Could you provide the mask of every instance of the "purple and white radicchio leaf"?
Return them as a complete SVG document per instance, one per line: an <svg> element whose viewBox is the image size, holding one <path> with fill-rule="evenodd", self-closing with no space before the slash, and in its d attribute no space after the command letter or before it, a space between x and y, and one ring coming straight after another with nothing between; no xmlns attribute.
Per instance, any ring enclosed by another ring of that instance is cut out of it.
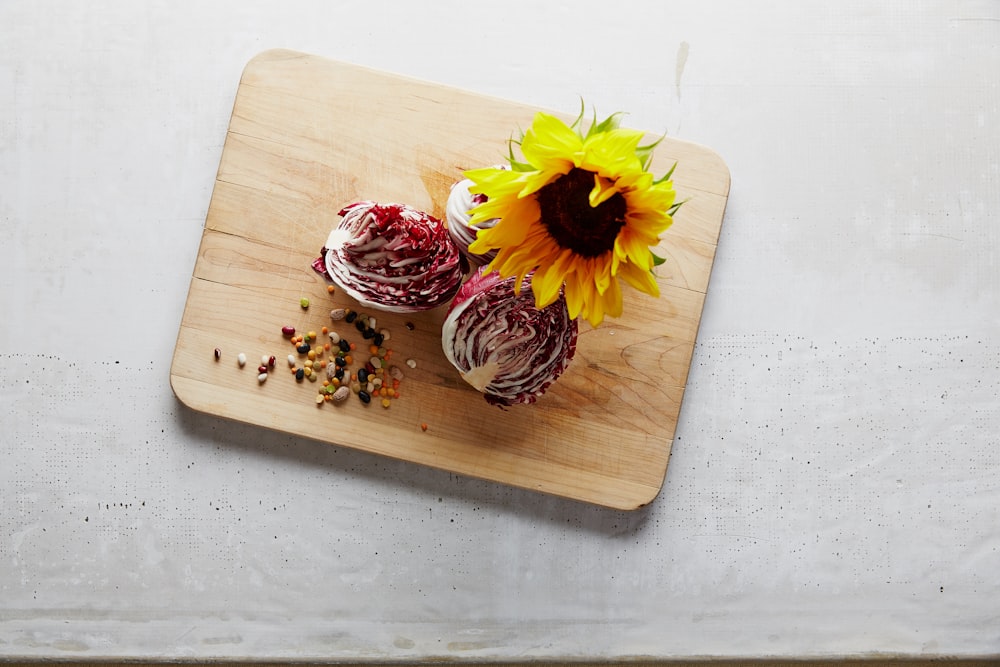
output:
<svg viewBox="0 0 1000 667"><path fill-rule="evenodd" d="M447 359L459 370L464 380L483 393L488 402L502 406L533 403L568 367L575 353L578 331L577 321L570 317L563 294L552 304L542 309L535 308L533 292L522 285L518 292L514 291L515 276L504 280L495 272L488 272L483 266L460 289L442 325L442 346Z"/></svg>
<svg viewBox="0 0 1000 667"><path fill-rule="evenodd" d="M346 207L338 213L343 218L330 234L325 245L324 266L329 277L352 297L363 305L398 312L426 310L448 303L458 291L463 275L460 265L460 254L441 221L423 212L403 204L360 201Z"/></svg>

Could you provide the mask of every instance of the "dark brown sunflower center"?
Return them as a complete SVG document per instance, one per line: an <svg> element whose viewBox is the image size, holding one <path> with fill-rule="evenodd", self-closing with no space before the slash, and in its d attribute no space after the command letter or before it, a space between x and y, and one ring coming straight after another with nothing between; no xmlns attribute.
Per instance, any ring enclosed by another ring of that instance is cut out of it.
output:
<svg viewBox="0 0 1000 667"><path fill-rule="evenodd" d="M542 223L550 234L561 247L567 248L584 257L596 257L612 249L621 227L625 224L626 202L621 194L617 193L595 207L590 207L589 194L594 188L594 173L574 167L570 172L541 188L537 194Z"/></svg>

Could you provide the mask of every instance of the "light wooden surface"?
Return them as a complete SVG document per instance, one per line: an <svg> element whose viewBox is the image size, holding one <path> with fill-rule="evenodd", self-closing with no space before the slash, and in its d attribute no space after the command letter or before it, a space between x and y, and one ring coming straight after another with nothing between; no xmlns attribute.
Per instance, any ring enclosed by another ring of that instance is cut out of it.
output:
<svg viewBox="0 0 1000 667"><path fill-rule="evenodd" d="M529 124L534 108L289 51L273 50L260 54L247 65L239 87L169 375L174 392L188 407L226 418L508 484L616 508L631 509L651 502L663 484L728 193L729 173L721 158L704 147L668 139L658 147L652 170L659 175L676 161L675 184L680 197L688 199L658 251L669 259L658 271L663 295L656 300L626 289L625 316L594 329L582 325L576 358L568 371L536 405L502 410L487 404L449 365L440 350L440 326L445 309L414 315L374 313L391 332L396 359L413 358L419 365L406 373L401 397L387 410L353 400L341 405L315 406L316 383L295 383L283 358L292 350L279 331L286 322L304 331L328 325L361 342L351 325L329 322L330 307L357 307L346 295L328 296L325 281L309 267L343 206L359 199L404 202L443 218L448 189L465 169L500 162L511 130ZM265 384L257 384L255 366L262 353L278 356L279 367ZM239 351L248 355L247 368L239 369L234 358ZM306 312L298 306L303 295L314 304ZM225 352L220 363L212 359L216 346Z"/></svg>

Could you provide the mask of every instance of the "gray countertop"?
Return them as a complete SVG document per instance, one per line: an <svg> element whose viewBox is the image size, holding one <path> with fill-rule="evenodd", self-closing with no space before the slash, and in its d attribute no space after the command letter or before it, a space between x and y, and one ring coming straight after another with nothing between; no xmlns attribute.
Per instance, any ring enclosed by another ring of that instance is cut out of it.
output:
<svg viewBox="0 0 1000 667"><path fill-rule="evenodd" d="M0 658L475 660L625 658L994 655L1000 653L1000 315L1000 5L992 2L777 3L642 3L170 2L78 4L13 0L0 5L0 207L8 258L0 267L0 416ZM581 97L601 111L627 110L627 124L710 146L732 171L730 198L666 482L654 503L633 513L602 509L215 419L183 408L168 387L170 362L240 72L254 54L278 46L572 113Z"/></svg>

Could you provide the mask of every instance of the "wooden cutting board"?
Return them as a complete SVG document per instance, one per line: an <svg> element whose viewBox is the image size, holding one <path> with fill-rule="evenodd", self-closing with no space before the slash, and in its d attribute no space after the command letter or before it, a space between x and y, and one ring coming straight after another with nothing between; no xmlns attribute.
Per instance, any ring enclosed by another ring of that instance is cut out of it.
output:
<svg viewBox="0 0 1000 667"><path fill-rule="evenodd" d="M361 344L361 336L349 325L328 319L331 307L358 307L341 291L329 296L325 280L310 268L343 206L362 199L409 204L443 219L449 188L466 169L502 162L511 132L530 124L535 108L290 51L273 50L253 58L241 78L173 358L170 381L177 398L190 408L233 420L477 477L615 508L634 509L652 501L663 484L728 193L729 173L721 158L704 147L667 138L657 149L652 171L661 175L676 161L675 184L681 198L688 198L657 253L669 260L657 270L663 295L657 300L625 287L625 316L594 329L582 323L576 356L569 370L535 405L498 409L462 381L441 352L440 327L446 309L406 315L369 311L390 333L394 360L414 359L389 409L352 398L343 404L315 403L319 383L296 382L285 359L293 349L280 330L287 323L302 332L328 326ZM261 385L256 374L261 355L276 355L279 364ZM240 351L250 359L242 369L235 360ZM311 300L309 309L299 307L302 296Z"/></svg>

